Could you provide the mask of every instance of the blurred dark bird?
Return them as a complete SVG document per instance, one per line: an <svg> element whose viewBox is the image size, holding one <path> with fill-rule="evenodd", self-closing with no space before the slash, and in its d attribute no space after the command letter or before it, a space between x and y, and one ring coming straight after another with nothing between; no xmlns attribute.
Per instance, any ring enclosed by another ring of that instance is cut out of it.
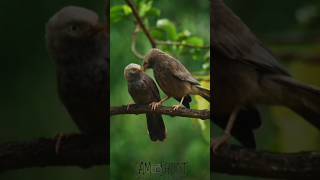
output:
<svg viewBox="0 0 320 180"><path fill-rule="evenodd" d="M200 84L182 64L176 59L164 52L158 49L154 48L155 49L151 49L144 59L143 69L145 70L149 68L153 68L155 78L158 84L163 91L167 96L166 98L158 102L153 104L153 110L159 106L165 101L172 97L177 98L175 99L180 100L179 104L174 106L174 110L180 108L185 102L189 107L189 102L191 102L191 98L190 95L199 95L206 99L206 100L210 102L210 91L201 87Z"/></svg>
<svg viewBox="0 0 320 180"><path fill-rule="evenodd" d="M303 117L310 123L319 129L320 127L320 91L315 88L296 81L289 74L277 61L275 57L268 48L263 45L243 22L224 4L222 0L212 0L211 6L212 12L211 17L211 47L214 55L213 68L213 73L214 93L215 97L213 109L213 122L225 129L225 135L220 138L214 140L213 147L214 150L227 141L231 134L245 146L249 148L255 148L256 146L253 130L259 127L261 122L259 113L256 108L256 104L279 105L288 107Z"/></svg>
<svg viewBox="0 0 320 180"><path fill-rule="evenodd" d="M108 53L106 27L99 23L99 19L96 13L90 10L84 8L72 6L68 6L60 10L51 18L47 24L46 34L48 50L56 65L56 69L58 82L58 93L61 100L73 120L82 132L87 135L103 138L105 142L109 141L109 123L107 123L108 105L107 95L108 72Z"/></svg>
<svg viewBox="0 0 320 180"><path fill-rule="evenodd" d="M146 74L142 70L140 65L131 63L127 66L124 71L124 75L128 83L128 90L135 103L140 104L151 104L149 103L160 101L160 95L157 87L154 81ZM163 141L166 137L166 129L161 114L153 113L146 113L147 123L150 139L153 141L158 141L156 140Z"/></svg>

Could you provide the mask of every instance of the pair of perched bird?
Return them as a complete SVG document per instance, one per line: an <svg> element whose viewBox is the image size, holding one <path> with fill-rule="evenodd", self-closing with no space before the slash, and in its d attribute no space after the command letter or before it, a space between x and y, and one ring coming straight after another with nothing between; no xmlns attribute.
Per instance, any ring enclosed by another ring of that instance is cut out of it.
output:
<svg viewBox="0 0 320 180"><path fill-rule="evenodd" d="M168 54L158 49L151 49L149 53L145 56L144 61L143 68L137 64L130 64L125 68L124 73L125 77L128 82L128 90L130 95L137 104L149 104L153 110L162 105L167 100L170 98L174 98L181 103L173 106L173 110L176 110L184 105L185 107L190 108L189 104L191 101L190 95L199 95L201 96L210 102L210 91L201 87L200 84L183 65L179 61ZM152 141L156 141L158 140L163 141L166 136L166 129L161 114L153 113L147 113L146 115L149 134ZM159 91L154 81L143 71L151 67L154 71L155 78L160 87L167 96L167 97L161 100L160 97Z"/></svg>
<svg viewBox="0 0 320 180"><path fill-rule="evenodd" d="M107 144L109 140L109 124L107 120L108 112L108 79L109 75L108 70L109 63L108 42L108 35L106 32L106 26L100 23L97 14L90 10L84 8L72 6L68 6L57 12L48 22L46 34L48 49L56 65L58 80L58 91L60 98L74 121L82 132L87 135L98 137L102 137ZM144 64L144 69L153 68L156 79L161 89L169 96L163 100L160 100L159 92L154 82L145 74L141 70L137 65L132 65L127 67L126 77L129 82L129 90L136 103L149 103L153 102L152 107L154 109L161 105L164 101L172 97L180 101L180 104L174 107L174 109L180 108L182 104L189 108L189 104L191 100L190 94L199 94L209 100L210 98L209 92L201 88L198 82L180 62L167 54L157 49L152 49L145 59ZM149 132L152 140L163 140L165 137L165 127L161 115L154 113L147 114Z"/></svg>

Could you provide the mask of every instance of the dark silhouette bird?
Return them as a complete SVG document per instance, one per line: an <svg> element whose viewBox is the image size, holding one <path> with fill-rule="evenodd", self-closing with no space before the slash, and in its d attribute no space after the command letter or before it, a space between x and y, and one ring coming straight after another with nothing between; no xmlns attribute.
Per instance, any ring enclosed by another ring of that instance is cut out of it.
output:
<svg viewBox="0 0 320 180"><path fill-rule="evenodd" d="M278 62L270 50L262 44L244 23L224 4L222 0L213 0L211 4L212 8L211 15L211 44L213 55L213 77L214 89L213 122L225 129L225 135L220 138L214 140L213 149L217 149L221 144L226 143L231 134L245 146L251 148L256 148L255 138L253 130L259 127L261 122L259 113L256 108L256 104L276 105L280 105L288 107L300 115L306 120L317 128L320 129L320 90L313 87L299 82L293 79L289 74Z"/></svg>
<svg viewBox="0 0 320 180"><path fill-rule="evenodd" d="M152 108L155 109L159 106L165 101L172 97L177 98L175 99L180 99L180 104L173 106L175 110L181 107L185 99L189 102L191 101L190 95L199 95L206 99L206 100L210 102L210 91L201 87L200 84L191 74L184 66L183 64L176 59L164 52L158 49L154 48L155 49L151 49L145 57L143 66L144 70L151 68L153 69L155 78L158 84L163 91L167 96L166 98L158 102L153 104Z"/></svg>
<svg viewBox="0 0 320 180"><path fill-rule="evenodd" d="M146 74L142 70L140 65L131 63L127 66L124 71L124 75L128 83L128 90L135 103L140 104L149 104L156 101L160 101L160 95L157 87L154 81ZM149 130L150 139L153 141L158 141L156 140L163 141L166 137L166 132L165 125L162 118L161 114L155 113L146 113L148 132Z"/></svg>
<svg viewBox="0 0 320 180"><path fill-rule="evenodd" d="M99 19L96 13L90 10L84 8L72 6L68 6L59 11L48 21L46 31L47 45L49 52L55 63L58 83L58 93L60 98L70 115L72 119L76 124L82 133L86 135L102 138L106 144L109 140L109 123L107 123L108 107L107 91L108 75L108 55L106 27L99 23Z"/></svg>

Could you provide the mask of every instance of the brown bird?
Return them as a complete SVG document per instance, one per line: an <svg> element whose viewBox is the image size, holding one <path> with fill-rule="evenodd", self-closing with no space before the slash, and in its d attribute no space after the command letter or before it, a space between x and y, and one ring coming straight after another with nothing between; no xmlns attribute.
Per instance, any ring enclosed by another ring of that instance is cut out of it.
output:
<svg viewBox="0 0 320 180"><path fill-rule="evenodd" d="M128 90L135 103L140 104L149 104L156 101L160 101L160 95L157 87L154 81L146 74L142 70L140 65L131 63L127 66L124 71L124 75L128 83ZM161 114L153 113L146 113L147 123L150 139L153 141L158 141L156 140L163 141L166 137L166 129Z"/></svg>
<svg viewBox="0 0 320 180"><path fill-rule="evenodd" d="M180 104L173 106L174 110L175 110L181 107L185 99L189 102L191 101L191 97L188 95L199 95L206 99L206 100L210 102L210 91L201 87L199 82L193 77L189 71L185 68L183 64L176 59L164 52L155 48L150 50L148 54L145 57L143 66L144 70L151 68L153 69L155 78L158 84L163 91L167 96L167 97L160 101L152 104L152 108L155 109L168 99L172 97L177 98L175 99L180 99Z"/></svg>
<svg viewBox="0 0 320 180"><path fill-rule="evenodd" d="M61 100L73 120L82 132L86 135L102 138L106 144L109 140L109 123L107 123L108 107L107 109L108 101L107 87L108 83L108 59L107 36L105 32L105 26L99 23L99 19L96 13L90 10L84 8L72 6L68 6L60 10L51 18L47 24L46 34L48 50L56 65L56 69L58 82L58 93Z"/></svg>
<svg viewBox="0 0 320 180"><path fill-rule="evenodd" d="M221 127L225 129L225 135L220 138L214 140L213 147L214 151L222 144L227 142L231 134L248 148L255 148L256 146L253 130L259 127L261 122L259 113L256 108L256 104L279 105L286 106L300 115L317 128L320 129L320 90L294 80L289 74L277 61L275 57L268 48L263 45L243 22L224 4L222 0L213 0L211 5L212 11L211 18L211 42L214 61L213 66L213 78L215 99L213 109L213 121Z"/></svg>

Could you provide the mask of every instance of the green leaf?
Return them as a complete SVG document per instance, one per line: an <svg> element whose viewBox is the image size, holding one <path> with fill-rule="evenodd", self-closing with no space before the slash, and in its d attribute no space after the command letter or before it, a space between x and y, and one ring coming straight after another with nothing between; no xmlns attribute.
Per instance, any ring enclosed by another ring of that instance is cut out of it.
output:
<svg viewBox="0 0 320 180"><path fill-rule="evenodd" d="M148 11L152 8L152 1L150 1L146 3L140 3L139 11L139 15L142 17L144 17Z"/></svg>
<svg viewBox="0 0 320 180"><path fill-rule="evenodd" d="M186 44L196 46L203 46L204 44L204 43L203 39L202 39L198 37L191 37L186 40Z"/></svg>
<svg viewBox="0 0 320 180"><path fill-rule="evenodd" d="M159 17L161 13L161 11L159 9L155 8L151 8L150 10L146 12L145 16L152 16Z"/></svg>
<svg viewBox="0 0 320 180"><path fill-rule="evenodd" d="M209 70L210 68L210 62L204 62L206 63L202 64L202 68L205 70Z"/></svg>
<svg viewBox="0 0 320 180"><path fill-rule="evenodd" d="M132 12L131 8L129 6L125 5L116 5L118 6L113 6L110 11L110 19L112 23L118 22L125 18L126 17L128 17Z"/></svg>
<svg viewBox="0 0 320 180"><path fill-rule="evenodd" d="M126 15L130 15L132 13L132 9L127 5L124 5L122 6L124 14Z"/></svg>
<svg viewBox="0 0 320 180"><path fill-rule="evenodd" d="M166 19L159 19L157 22L156 27L166 32L167 34L167 38L170 40L176 40L177 38L176 28L175 26L170 20Z"/></svg>
<svg viewBox="0 0 320 180"><path fill-rule="evenodd" d="M185 30L183 31L178 34L178 39L177 37L178 41L184 40L191 36L191 32L189 30Z"/></svg>

